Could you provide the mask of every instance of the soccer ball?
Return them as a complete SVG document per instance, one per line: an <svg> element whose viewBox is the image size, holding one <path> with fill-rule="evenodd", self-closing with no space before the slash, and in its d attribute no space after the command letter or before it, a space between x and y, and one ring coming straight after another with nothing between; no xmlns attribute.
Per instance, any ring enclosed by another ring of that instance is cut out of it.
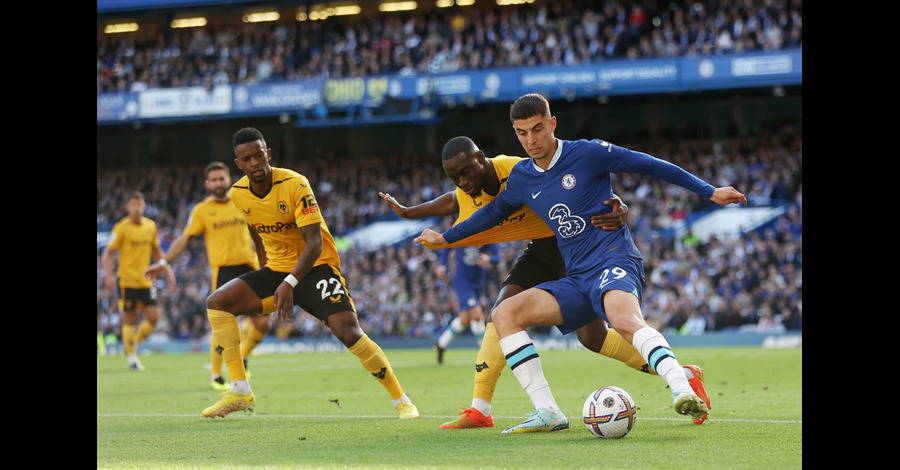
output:
<svg viewBox="0 0 900 470"><path fill-rule="evenodd" d="M588 396L583 406L583 421L588 430L596 437L607 439L622 438L632 429L636 418L636 408L635 403L629 393L619 387L607 386L596 390Z"/></svg>

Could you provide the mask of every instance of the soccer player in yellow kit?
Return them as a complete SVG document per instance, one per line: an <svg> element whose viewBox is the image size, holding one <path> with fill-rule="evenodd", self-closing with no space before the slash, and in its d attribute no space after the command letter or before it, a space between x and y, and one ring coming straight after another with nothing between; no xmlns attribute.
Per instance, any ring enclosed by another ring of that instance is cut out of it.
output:
<svg viewBox="0 0 900 470"><path fill-rule="evenodd" d="M513 166L524 158L504 155L488 158L469 137L459 136L448 141L442 152L442 162L445 172L458 188L433 200L408 208L400 204L390 194L378 193L402 218L417 218L458 214L454 225L466 219L493 200L505 189L506 180ZM562 278L566 275L564 263L556 242L555 233L528 207L523 206L501 223L485 231L440 248L475 245L527 239L532 239L504 281L494 308L504 300L544 281ZM484 427L493 427L491 408L493 393L506 361L489 311L486 321L486 331L476 359L476 369L472 406L463 410L455 420L442 424L441 429L458 429ZM639 371L656 375L635 347L614 330L608 329L604 320L598 319L576 330L579 341L589 350L622 362ZM609 231L622 229L628 209L616 198L606 202L614 207L610 213L592 216L591 223L595 228ZM691 365L690 386L704 391L702 371L699 367ZM424 242L430 249L435 247Z"/></svg>
<svg viewBox="0 0 900 470"><path fill-rule="evenodd" d="M103 252L101 260L105 273L105 285L112 293L118 286L119 307L123 314L122 336L129 369L139 371L145 370L136 353L137 345L148 337L154 330L159 319L158 292L151 279L145 277L145 269L151 264L151 254L159 260L164 256L159 242L156 222L143 216L146 206L143 194L136 190L130 196L126 205L128 215L114 225L110 239ZM174 284L174 272L168 267L167 272L170 286ZM139 317L138 310L144 311L145 317L136 331ZM118 263L117 272L113 268L114 253L118 253Z"/></svg>
<svg viewBox="0 0 900 470"><path fill-rule="evenodd" d="M186 229L175 239L164 256L144 272L149 275L157 274L176 259L184 250L193 237L204 236L208 260L212 273L212 290L214 291L232 279L244 273L256 270L265 264L265 253L258 235L250 228L238 209L231 202L228 192L232 183L228 167L223 162L213 162L204 167L205 187L211 194L192 208ZM242 330L241 352L246 370L248 356L263 339L271 328L271 315L249 316ZM212 368L210 386L216 390L227 390L228 386L222 376L222 358L211 338L210 343L210 360Z"/></svg>
<svg viewBox="0 0 900 470"><path fill-rule="evenodd" d="M208 297L207 307L214 343L221 352L231 379L231 389L222 393L222 399L201 412L206 417L224 416L235 411L254 408L256 401L247 379L239 350L239 330L236 315L257 315L274 310L280 320L290 320L295 304L321 320L388 392L401 419L418 418L420 413L404 392L383 350L365 334L359 324L355 305L340 270L341 264L334 240L325 223L308 178L292 170L270 166L271 153L260 130L248 127L238 130L233 137L235 163L245 174L230 190L231 199L263 241L267 258L266 266L232 280Z"/></svg>

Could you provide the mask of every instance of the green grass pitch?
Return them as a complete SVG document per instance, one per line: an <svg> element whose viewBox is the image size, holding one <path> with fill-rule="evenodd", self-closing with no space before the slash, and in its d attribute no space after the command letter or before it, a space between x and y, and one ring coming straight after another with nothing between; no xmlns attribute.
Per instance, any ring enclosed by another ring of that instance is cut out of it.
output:
<svg viewBox="0 0 900 470"><path fill-rule="evenodd" d="M554 396L571 423L568 432L503 435L500 431L521 421L534 409L510 369L503 370L493 400L494 428L443 430L438 427L471 403L476 349L449 348L443 366L436 363L434 350L385 350L401 383L422 414L418 420L398 420L388 394L350 353L252 355L250 360L251 384L257 399L256 410L213 419L201 417L201 410L217 401L219 393L209 388L208 353L158 354L141 357L147 371L128 371L125 356L97 356L97 469L515 469L549 468L558 469L802 469L802 348L713 347L681 348L675 351L680 362L703 366L713 407L707 422L698 427L672 410L670 394L662 378L637 372L618 362L587 351L540 351L541 359ZM582 405L590 391L611 384L629 391L638 408L635 426L622 440L603 440L592 437L580 419Z"/></svg>

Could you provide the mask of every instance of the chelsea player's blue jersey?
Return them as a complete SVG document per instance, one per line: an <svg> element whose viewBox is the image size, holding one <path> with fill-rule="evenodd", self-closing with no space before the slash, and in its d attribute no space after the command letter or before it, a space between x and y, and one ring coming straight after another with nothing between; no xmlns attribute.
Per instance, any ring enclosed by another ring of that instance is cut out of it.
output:
<svg viewBox="0 0 900 470"><path fill-rule="evenodd" d="M485 253L489 255L492 264L499 262L499 248L494 243L489 245L460 247L456 248L442 250L439 259L439 265L446 266L449 258L449 254L451 250L456 250L456 271L452 282L454 286L465 286L479 292L483 284L486 268L478 265L481 253Z"/></svg>
<svg viewBox="0 0 900 470"><path fill-rule="evenodd" d="M633 240L627 225L621 229L610 232L593 228L590 216L610 212L611 208L602 203L612 195L610 173L629 173L649 175L683 187L707 198L711 197L716 188L672 163L598 139L571 141L557 139L558 147L547 170L540 168L529 158L516 164L509 176L505 190L493 201L443 234L448 244L492 227L522 205L527 205L555 231L559 247L565 261L567 274L571 276L589 271L608 255L642 257Z"/></svg>

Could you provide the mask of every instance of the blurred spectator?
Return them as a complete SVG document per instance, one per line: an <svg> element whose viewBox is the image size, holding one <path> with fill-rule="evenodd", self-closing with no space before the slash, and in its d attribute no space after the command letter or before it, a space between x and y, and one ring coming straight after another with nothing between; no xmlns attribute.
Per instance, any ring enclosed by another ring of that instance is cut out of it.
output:
<svg viewBox="0 0 900 470"><path fill-rule="evenodd" d="M795 313L793 309L786 307L781 311L781 322L784 326L786 330L802 330L802 321L799 310Z"/></svg>
<svg viewBox="0 0 900 470"><path fill-rule="evenodd" d="M702 316L695 310L689 314L687 319L680 330L682 334L691 335L699 335L704 334L707 326L706 318Z"/></svg>
<svg viewBox="0 0 900 470"><path fill-rule="evenodd" d="M802 48L802 3L759 0L732 2L705 0L694 2L634 2L571 0L567 2L541 2L512 6L499 6L481 2L468 8L436 8L423 14L381 13L362 21L354 17L331 17L323 21L296 22L291 16L273 23L244 23L235 15L234 23L168 31L101 34L97 42L97 92L123 91L176 86L213 86L226 83L254 84L305 78L340 78L392 74L432 73L495 68L549 65L573 65L628 58L678 57Z"/></svg>
<svg viewBox="0 0 900 470"><path fill-rule="evenodd" d="M773 315L771 307L764 305L760 308L761 314L759 315L758 332L763 334L782 333L786 330L785 326Z"/></svg>

